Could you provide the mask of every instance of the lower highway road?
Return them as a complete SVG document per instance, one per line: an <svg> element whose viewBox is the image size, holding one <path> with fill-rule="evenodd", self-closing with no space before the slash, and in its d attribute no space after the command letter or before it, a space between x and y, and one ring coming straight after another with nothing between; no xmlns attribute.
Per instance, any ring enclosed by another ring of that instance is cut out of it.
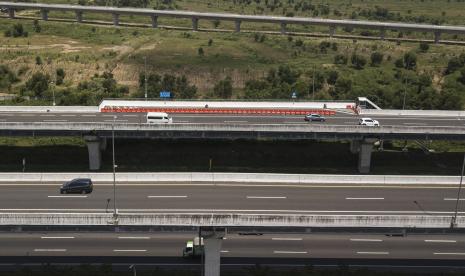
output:
<svg viewBox="0 0 465 276"><path fill-rule="evenodd" d="M153 183L135 184L116 184L117 209L121 212L137 212L160 213L170 212L183 213L222 213L287 214L392 214L447 215L454 214L458 185L367 185L269 184L232 183L216 184L165 184ZM113 184L94 184L94 191L90 194L59 194L59 184L11 184L0 184L0 212L104 212L113 208ZM459 214L465 213L465 198L460 198Z"/></svg>

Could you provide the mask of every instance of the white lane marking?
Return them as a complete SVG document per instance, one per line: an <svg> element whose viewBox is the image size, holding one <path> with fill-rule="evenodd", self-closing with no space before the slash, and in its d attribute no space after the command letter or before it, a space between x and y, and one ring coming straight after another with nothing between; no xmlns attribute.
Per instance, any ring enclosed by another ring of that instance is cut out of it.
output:
<svg viewBox="0 0 465 276"><path fill-rule="evenodd" d="M301 241L304 239L300 238L272 238L272 240L279 241Z"/></svg>
<svg viewBox="0 0 465 276"><path fill-rule="evenodd" d="M285 199L288 197L282 196L246 196L247 199Z"/></svg>
<svg viewBox="0 0 465 276"><path fill-rule="evenodd" d="M118 239L150 239L150 237L142 236L119 236Z"/></svg>
<svg viewBox="0 0 465 276"><path fill-rule="evenodd" d="M90 115L86 114L85 115L81 115L79 116L86 117L96 117L96 115L92 115L88 114Z"/></svg>
<svg viewBox="0 0 465 276"><path fill-rule="evenodd" d="M428 125L425 123L402 123L405 125Z"/></svg>
<svg viewBox="0 0 465 276"><path fill-rule="evenodd" d="M381 242L384 240L380 239L357 239L351 238L350 241L357 242Z"/></svg>
<svg viewBox="0 0 465 276"><path fill-rule="evenodd" d="M73 239L76 237L70 236L42 236L41 239Z"/></svg>
<svg viewBox="0 0 465 276"><path fill-rule="evenodd" d="M18 116L25 117L30 117L35 116L37 115L27 114L22 114Z"/></svg>
<svg viewBox="0 0 465 276"><path fill-rule="evenodd" d="M45 122L66 122L69 120L42 120Z"/></svg>
<svg viewBox="0 0 465 276"><path fill-rule="evenodd" d="M140 115L121 115L124 117L137 117Z"/></svg>
<svg viewBox="0 0 465 276"><path fill-rule="evenodd" d="M101 115L104 117L110 117L117 116L119 115Z"/></svg>
<svg viewBox="0 0 465 276"><path fill-rule="evenodd" d="M38 115L41 117L55 117L56 115L49 114L47 115Z"/></svg>
<svg viewBox="0 0 465 276"><path fill-rule="evenodd" d="M425 242L436 243L456 243L456 240L424 240Z"/></svg>
<svg viewBox="0 0 465 276"><path fill-rule="evenodd" d="M345 121L344 124L352 124L356 125L359 123L356 121Z"/></svg>
<svg viewBox="0 0 465 276"><path fill-rule="evenodd" d="M6 116L11 117L15 115L11 114L0 114L0 116Z"/></svg>
<svg viewBox="0 0 465 276"><path fill-rule="evenodd" d="M181 121L175 120L176 123L187 123L191 121Z"/></svg>
<svg viewBox="0 0 465 276"><path fill-rule="evenodd" d="M67 195L63 195L65 196L48 196L48 198L86 198L89 196L83 195L77 195L73 196Z"/></svg>
<svg viewBox="0 0 465 276"><path fill-rule="evenodd" d="M128 122L128 120L123 120L117 119L119 120L103 120L106 122Z"/></svg>
<svg viewBox="0 0 465 276"><path fill-rule="evenodd" d="M177 195L169 196L171 195L165 196L152 196L150 195L146 197L151 198L186 198L189 196L185 195Z"/></svg>
<svg viewBox="0 0 465 276"><path fill-rule="evenodd" d="M355 252L358 254L365 254L370 255L368 254L375 255L387 255L390 253L388 252L372 252L364 251Z"/></svg>
<svg viewBox="0 0 465 276"><path fill-rule="evenodd" d="M34 252L65 252L68 250L66 249L34 249Z"/></svg>
<svg viewBox="0 0 465 276"><path fill-rule="evenodd" d="M347 197L346 200L384 200L384 198L359 198L351 197Z"/></svg>
<svg viewBox="0 0 465 276"><path fill-rule="evenodd" d="M305 251L273 251L274 254L306 254L309 252Z"/></svg>
<svg viewBox="0 0 465 276"><path fill-rule="evenodd" d="M444 198L445 201L457 201L457 198ZM459 201L461 201L465 200L465 198L459 198Z"/></svg>
<svg viewBox="0 0 465 276"><path fill-rule="evenodd" d="M246 123L249 121L224 121L224 123Z"/></svg>
<svg viewBox="0 0 465 276"><path fill-rule="evenodd" d="M231 251L227 250L222 250L219 252L224 253L229 253Z"/></svg>
<svg viewBox="0 0 465 276"><path fill-rule="evenodd" d="M145 252L148 250L142 249L115 249L112 251L117 252Z"/></svg>
<svg viewBox="0 0 465 276"><path fill-rule="evenodd" d="M432 254L437 255L465 255L465 252L435 252Z"/></svg>
<svg viewBox="0 0 465 276"><path fill-rule="evenodd" d="M78 115L64 114L60 116L64 117L75 117Z"/></svg>

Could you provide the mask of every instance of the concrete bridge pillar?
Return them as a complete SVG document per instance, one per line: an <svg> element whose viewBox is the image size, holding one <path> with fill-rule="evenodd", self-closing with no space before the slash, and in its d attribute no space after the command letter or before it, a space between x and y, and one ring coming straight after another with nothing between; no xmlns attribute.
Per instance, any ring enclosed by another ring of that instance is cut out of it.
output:
<svg viewBox="0 0 465 276"><path fill-rule="evenodd" d="M194 17L192 19L192 25L193 31L198 31L198 23L199 19Z"/></svg>
<svg viewBox="0 0 465 276"><path fill-rule="evenodd" d="M336 26L332 25L330 25L329 28L329 34L330 38L333 38L334 34L335 34Z"/></svg>
<svg viewBox="0 0 465 276"><path fill-rule="evenodd" d="M282 22L280 23L281 29L281 31L280 29L281 34L286 34L287 30L286 27L286 23Z"/></svg>
<svg viewBox="0 0 465 276"><path fill-rule="evenodd" d="M113 20L114 27L115 26L119 26L119 14L115 13L112 14Z"/></svg>
<svg viewBox="0 0 465 276"><path fill-rule="evenodd" d="M385 40L386 31L384 28L380 30L380 38L381 40Z"/></svg>
<svg viewBox="0 0 465 276"><path fill-rule="evenodd" d="M151 15L151 19L152 25L153 28L157 28L158 26L158 16L156 15Z"/></svg>
<svg viewBox="0 0 465 276"><path fill-rule="evenodd" d="M360 140L351 140L350 143L350 152L353 154L355 154L359 152L360 144Z"/></svg>
<svg viewBox="0 0 465 276"><path fill-rule="evenodd" d="M441 33L440 31L436 31L435 33L434 31L434 43L437 44L440 42Z"/></svg>
<svg viewBox="0 0 465 276"><path fill-rule="evenodd" d="M50 11L43 9L41 10L42 20L47 21L48 19L48 12Z"/></svg>
<svg viewBox="0 0 465 276"><path fill-rule="evenodd" d="M106 140L101 140L99 137L95 136L84 136L87 145L89 157L89 169L92 170L99 170L101 166L101 151L106 145Z"/></svg>
<svg viewBox="0 0 465 276"><path fill-rule="evenodd" d="M358 171L361 173L366 174L370 172L371 164L371 154L373 149L373 145L375 141L375 140L371 139L367 139L360 142L359 150Z"/></svg>
<svg viewBox="0 0 465 276"><path fill-rule="evenodd" d="M222 241L226 233L225 228L219 227L206 227L201 229L201 237L203 238L204 246L205 261L204 268L204 276L220 276L220 261L221 249Z"/></svg>
<svg viewBox="0 0 465 276"><path fill-rule="evenodd" d="M238 32L236 33L240 32L241 26L241 22L240 20L236 20L235 23L235 32Z"/></svg>
<svg viewBox="0 0 465 276"><path fill-rule="evenodd" d="M13 8L9 8L11 9L8 9L8 12L9 18L14 19L15 17L15 10Z"/></svg>
<svg viewBox="0 0 465 276"><path fill-rule="evenodd" d="M76 14L76 19L78 23L82 23L83 19L83 12L81 11L77 11L75 12Z"/></svg>

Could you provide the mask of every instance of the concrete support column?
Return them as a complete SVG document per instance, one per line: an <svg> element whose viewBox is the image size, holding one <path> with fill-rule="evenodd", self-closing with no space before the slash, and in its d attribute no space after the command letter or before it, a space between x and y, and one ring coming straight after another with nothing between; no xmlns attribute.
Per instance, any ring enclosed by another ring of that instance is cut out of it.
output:
<svg viewBox="0 0 465 276"><path fill-rule="evenodd" d="M9 18L14 19L15 17L15 10L11 8L7 10L9 11L8 12Z"/></svg>
<svg viewBox="0 0 465 276"><path fill-rule="evenodd" d="M434 31L434 43L437 44L440 42L441 33L440 31L436 31L435 33Z"/></svg>
<svg viewBox="0 0 465 276"><path fill-rule="evenodd" d="M235 21L235 32L238 32L236 33L240 32L241 25L241 21L240 20L236 20L238 21Z"/></svg>
<svg viewBox="0 0 465 276"><path fill-rule="evenodd" d="M82 23L83 19L83 12L81 11L76 11L76 18L78 23Z"/></svg>
<svg viewBox="0 0 465 276"><path fill-rule="evenodd" d="M115 13L112 14L113 20L114 27L115 26L119 26L119 14Z"/></svg>
<svg viewBox="0 0 465 276"><path fill-rule="evenodd" d="M89 169L92 170L99 170L101 166L101 154L102 142L99 137L95 136L85 136L84 138L86 142L88 150L89 158Z"/></svg>
<svg viewBox="0 0 465 276"><path fill-rule="evenodd" d="M192 25L193 31L198 31L198 23L199 19L194 17L192 19Z"/></svg>
<svg viewBox="0 0 465 276"><path fill-rule="evenodd" d="M206 228L201 228L200 232L203 239L204 245L205 264L204 265L204 276L220 276L220 264L221 250L222 240L226 233L225 228L219 227L204 227Z"/></svg>
<svg viewBox="0 0 465 276"><path fill-rule="evenodd" d="M329 28L329 34L330 38L333 38L334 34L335 34L336 26L332 25L330 25Z"/></svg>
<svg viewBox="0 0 465 276"><path fill-rule="evenodd" d="M205 261L205 271L204 275L207 276L220 276L220 263L221 265L220 259L222 240L221 238L204 238Z"/></svg>
<svg viewBox="0 0 465 276"><path fill-rule="evenodd" d="M360 140L351 140L350 143L350 152L353 154L355 154L359 152L360 144Z"/></svg>
<svg viewBox="0 0 465 276"><path fill-rule="evenodd" d="M158 16L156 15L151 15L151 19L152 25L153 28L157 28L158 26Z"/></svg>
<svg viewBox="0 0 465 276"><path fill-rule="evenodd" d="M48 19L48 12L50 11L42 9L41 11L42 19L45 21L49 20Z"/></svg>
<svg viewBox="0 0 465 276"><path fill-rule="evenodd" d="M374 141L370 139L366 140L361 141L359 149L359 156L358 169L360 173L366 174L370 172L371 164L371 154L373 149L373 145Z"/></svg>
<svg viewBox="0 0 465 276"><path fill-rule="evenodd" d="M286 23L282 22L281 21L280 27L281 25L281 34L286 34L287 30L286 29Z"/></svg>
<svg viewBox="0 0 465 276"><path fill-rule="evenodd" d="M381 40L385 40L385 37L386 31L384 28L380 30L380 38Z"/></svg>

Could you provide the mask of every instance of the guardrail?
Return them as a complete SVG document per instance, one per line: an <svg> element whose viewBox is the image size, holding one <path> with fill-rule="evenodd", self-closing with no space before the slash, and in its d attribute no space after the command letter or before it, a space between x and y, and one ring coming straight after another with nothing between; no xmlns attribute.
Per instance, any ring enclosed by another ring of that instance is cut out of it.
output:
<svg viewBox="0 0 465 276"><path fill-rule="evenodd" d="M392 115L395 116L417 116L440 117L455 117L461 119L461 117L465 117L465 111L459 110L402 110L384 109L380 110L370 109L359 109L358 114L362 116Z"/></svg>
<svg viewBox="0 0 465 276"><path fill-rule="evenodd" d="M57 112L64 113L68 112L79 113L94 113L99 112L98 107L94 106L0 106L0 112Z"/></svg>
<svg viewBox="0 0 465 276"><path fill-rule="evenodd" d="M208 173L196 172L174 173L157 172L149 173L132 173L118 172L116 175L116 183L121 184L166 183L181 183L196 184L207 183L211 184L230 183L283 184L337 184L382 185L459 185L460 176L446 176L404 175L338 175L316 174L280 174L258 173ZM113 183L113 173L97 173L80 172L76 173L0 173L0 184L12 183L17 184L60 184L74 178L91 178L95 184Z"/></svg>
<svg viewBox="0 0 465 276"><path fill-rule="evenodd" d="M345 227L378 228L450 228L451 216L409 215L309 215L275 214L206 213L118 213L116 220L112 213L0 213L0 225L34 226L51 226L55 227L64 226L101 226L110 225L133 226L211 226L234 227L240 226L247 227ZM465 216L457 216L455 228L463 228L465 224Z"/></svg>

